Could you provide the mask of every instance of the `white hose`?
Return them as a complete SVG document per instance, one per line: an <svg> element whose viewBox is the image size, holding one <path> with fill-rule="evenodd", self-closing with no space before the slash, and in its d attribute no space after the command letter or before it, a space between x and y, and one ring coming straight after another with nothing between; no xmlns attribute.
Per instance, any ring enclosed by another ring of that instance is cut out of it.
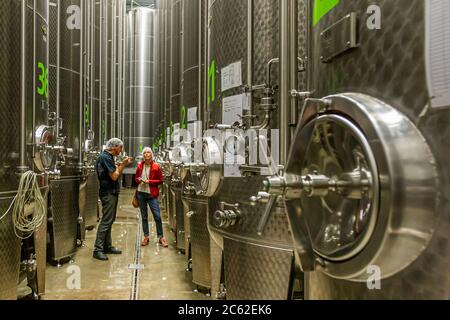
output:
<svg viewBox="0 0 450 320"><path fill-rule="evenodd" d="M13 213L12 218L15 229L16 236L21 239L26 239L32 236L35 230L36 230L44 223L46 216L46 207L45 200L40 190L38 179L38 175L32 171L28 171L22 175L17 193L6 213L1 216L0 220L6 217L13 207ZM25 210L25 206L34 203L34 210L33 214L27 214Z"/></svg>

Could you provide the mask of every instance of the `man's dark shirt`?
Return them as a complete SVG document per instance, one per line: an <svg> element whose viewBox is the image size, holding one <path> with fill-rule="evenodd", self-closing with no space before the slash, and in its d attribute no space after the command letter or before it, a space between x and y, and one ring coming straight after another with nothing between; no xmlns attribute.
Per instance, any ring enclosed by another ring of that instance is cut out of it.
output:
<svg viewBox="0 0 450 320"><path fill-rule="evenodd" d="M97 176L99 180L100 188L99 195L102 196L110 194L118 195L120 191L119 181L113 181L108 173L113 173L116 171L116 167L113 155L106 151L103 151L100 155L97 161L96 166Z"/></svg>

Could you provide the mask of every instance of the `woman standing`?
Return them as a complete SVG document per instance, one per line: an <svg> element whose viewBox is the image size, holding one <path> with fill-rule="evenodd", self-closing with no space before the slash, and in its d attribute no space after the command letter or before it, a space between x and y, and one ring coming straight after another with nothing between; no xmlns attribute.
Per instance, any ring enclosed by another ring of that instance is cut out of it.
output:
<svg viewBox="0 0 450 320"><path fill-rule="evenodd" d="M159 192L159 185L163 185L163 174L158 164L153 161L153 152L151 148L144 148L143 153L144 160L138 166L135 177L138 188L138 199L140 211L141 211L144 235L144 238L142 242L142 246L147 246L149 243L149 237L148 206L150 206L156 225L159 242L163 247L168 247L168 243L164 237L160 209L158 200Z"/></svg>

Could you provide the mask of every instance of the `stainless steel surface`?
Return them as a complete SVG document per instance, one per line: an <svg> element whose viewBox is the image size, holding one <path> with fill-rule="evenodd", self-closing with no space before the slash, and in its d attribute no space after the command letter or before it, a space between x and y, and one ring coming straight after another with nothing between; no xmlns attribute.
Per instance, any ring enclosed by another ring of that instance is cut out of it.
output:
<svg viewBox="0 0 450 320"><path fill-rule="evenodd" d="M97 225L98 219L98 197L99 183L96 175L91 175L86 178L82 179L80 185L80 192L79 197L80 199L79 204L80 215L83 219L84 226L87 228L94 227Z"/></svg>
<svg viewBox="0 0 450 320"><path fill-rule="evenodd" d="M172 188L174 195L175 230L176 234L177 244L177 248L180 250L186 250L185 217L185 213L183 204L182 199L182 191L181 187L177 188L178 187Z"/></svg>
<svg viewBox="0 0 450 320"><path fill-rule="evenodd" d="M1 149L0 156L0 192L2 196L0 200L0 217L6 212L17 191L19 179L18 173L22 173L27 170L38 170L34 157L43 159L45 153L34 145L39 128L48 127L48 103L46 85L46 70L48 66L48 1L25 1L15 0L0 2L0 34L3 44L0 50L0 67L7 81L0 88L0 128L1 133L0 138ZM0 222L0 299L16 299L21 257L21 248L22 242L15 234L11 210ZM45 254L45 248L40 247L37 242L31 240L30 245L24 248L38 255ZM45 189L49 180L43 176L39 181L40 186ZM41 280L43 275L41 271L38 276ZM46 141L50 136L44 136Z"/></svg>
<svg viewBox="0 0 450 320"><path fill-rule="evenodd" d="M84 113L85 104L84 96L85 92L84 83L85 72L84 68L86 64L85 57L85 35L87 35L85 25L85 1L80 0L79 7L81 11L79 19L81 23L79 35L79 51L77 52L79 56L79 75L80 73L79 82L80 93L79 102L79 109L78 116L79 114L78 127L79 132L78 149L78 162L77 167L79 172L83 166L83 146L85 125L81 117Z"/></svg>
<svg viewBox="0 0 450 320"><path fill-rule="evenodd" d="M54 261L59 261L73 256L76 250L79 210L78 206L79 202L80 179L63 179L65 180L54 181L50 181L49 207L49 219L51 219L48 229L50 236L50 241L48 250L49 258Z"/></svg>
<svg viewBox="0 0 450 320"><path fill-rule="evenodd" d="M291 276L293 261L293 255L291 250L279 250L274 248L252 245L225 238L224 241L224 254L225 280L228 300L287 300L289 297L289 284L291 280Z"/></svg>
<svg viewBox="0 0 450 320"><path fill-rule="evenodd" d="M289 127L290 121L290 112L289 108L291 99L289 93L293 87L291 83L290 84L292 71L291 60L291 48L292 44L289 37L290 25L290 16L289 12L292 8L293 1L291 0L286 1L280 0L280 59L280 163L284 165L286 163L289 145L291 140Z"/></svg>
<svg viewBox="0 0 450 320"><path fill-rule="evenodd" d="M201 61L199 61L199 34L198 29L199 19L201 22L201 16L199 16L199 7L202 1L198 0L185 0L181 2L182 8L182 18L183 26L181 40L182 44L181 54L182 62L181 89L181 105L186 108L199 107L201 102L199 99L199 92L201 92L198 79L199 79L200 65Z"/></svg>
<svg viewBox="0 0 450 320"><path fill-rule="evenodd" d="M265 205L260 203L251 203L250 198L259 192L258 188L264 179L258 173L238 178L224 177L223 165L211 165L210 146L214 145L213 141L205 141L203 161L208 165L202 180L208 183L203 183L202 190L207 191L208 184L215 187L208 194L209 202L208 227L212 237L223 250L225 269L225 286L229 297L243 299L260 298L287 299L290 285L293 259L292 242L287 219L283 208L274 207L269 217L265 217ZM214 60L216 65L215 88L215 100L210 103L209 110L211 124L220 124L222 120L222 102L224 98L241 93L243 88L232 89L222 92L220 81L222 68L237 61L242 61L242 81L252 79L253 83L246 83L250 88L267 82L267 64L279 58L281 42L279 37L280 23L279 17L280 11L279 1L210 1L209 14L210 18L209 35L209 64ZM279 263L286 267L279 270L284 273L280 279L271 265L263 271L255 272L256 276L261 278L249 284L246 279L247 271L260 262L257 254L249 254L248 258L240 259L247 248L253 249L254 247L271 248L260 252L267 259L279 259ZM265 115L261 106L264 96L254 93L252 108L262 123ZM223 213L227 221L221 228L214 224L214 212ZM279 84L279 68L273 68L271 83L275 86ZM276 114L270 124L269 129L278 129L282 120ZM275 291L268 290L264 280L277 282ZM257 231L263 217L267 222L266 228ZM286 106L279 105L289 115L289 98ZM217 154L222 158L223 152L219 145ZM215 179L207 179L209 175L215 175ZM286 77L290 79L290 71ZM286 96L290 93L287 89ZM249 39L253 34L253 40ZM252 75L247 74L251 70ZM233 245L227 245L227 241Z"/></svg>
<svg viewBox="0 0 450 320"><path fill-rule="evenodd" d="M47 110L42 110L41 105L45 106L47 101L44 93L43 97L33 90L33 82L25 80L40 71L37 66L39 60L45 68L47 64L47 48L45 40L47 36L43 32L47 26L47 11L39 4L38 11L34 20L33 7L29 6L22 7L22 1L12 1L7 3L2 3L2 36L6 44L0 52L2 60L1 67L4 73L10 80L1 90L0 109L3 115L0 121L2 133L0 139L2 150L0 157L0 191L12 191L16 189L18 180L15 174L23 165L27 169L33 169L34 165L26 153L32 152L30 148L23 148L28 144L32 145L36 129L42 125L47 125ZM33 103L34 99L40 107L34 112ZM38 26L36 36L33 32L34 28L33 21ZM32 51L36 46L36 54ZM25 38L21 39L24 34Z"/></svg>
<svg viewBox="0 0 450 320"><path fill-rule="evenodd" d="M320 20L313 30L311 62L311 87L315 92L314 96L320 98L332 95L331 100L342 106L346 106L344 114L363 131L374 153L380 173L381 195L376 227L367 245L359 255L341 264L323 260L318 270L305 274L306 298L311 299L448 299L450 295L450 279L448 275L450 257L449 224L449 211L446 193L450 172L447 165L448 144L441 137L443 132L448 132L448 111L434 112L426 110L429 100L426 82L424 32L424 1L343 1ZM358 29L361 41L359 48L344 53L326 64L320 61L321 33L351 12L366 12L367 7L374 4L380 7L383 18L383 32L368 29L365 23L366 16L359 14L360 23ZM381 289L370 290L365 280L370 276L368 264L380 267ZM392 39L389 46L384 46L386 39ZM344 77L330 77L338 74ZM345 273L347 278L341 279ZM347 92L355 93L342 95Z"/></svg>
<svg viewBox="0 0 450 320"><path fill-rule="evenodd" d="M208 288L212 288L211 279L211 241L207 226L207 219L208 203L206 198L202 199L191 199L189 208L193 214L190 218L190 227L191 249L192 260L193 278L194 283L203 287Z"/></svg>
<svg viewBox="0 0 450 320"><path fill-rule="evenodd" d="M13 222L12 219L12 212L5 217L5 218L0 221L0 300L13 300L17 299L17 287L19 279L19 273L21 258L21 240L15 235ZM12 200L12 197L8 198L4 198L0 199L0 212L6 212Z"/></svg>
<svg viewBox="0 0 450 320"><path fill-rule="evenodd" d="M171 6L171 17L170 21L171 25L170 33L171 31L170 72L170 115L171 123L175 124L180 123L181 119L181 78L182 68L181 64L182 60L181 54L182 38L182 11L181 0L173 0Z"/></svg>
<svg viewBox="0 0 450 320"><path fill-rule="evenodd" d="M51 112L56 112L58 117L62 119L62 127L59 128L59 133L62 137L66 137L65 146L73 149L75 158L68 158L66 165L61 168L62 176L71 176L77 174L80 154L82 152L80 144L83 139L81 135L83 131L80 128L84 112L84 107L80 109L80 104L83 104L82 89L82 81L80 73L82 67L81 60L82 55L81 40L81 26L79 25L82 13L80 0L75 1L63 0L58 2L53 2L49 8L50 12L49 51L49 88L50 92L49 99L49 107Z"/></svg>
<svg viewBox="0 0 450 320"><path fill-rule="evenodd" d="M181 199L183 207L183 219L184 224L183 228L184 236L184 247L186 259L190 260L189 259L190 256L191 258L191 249L190 245L191 241L190 222L189 218L191 214L190 208L190 204L189 200L184 194Z"/></svg>
<svg viewBox="0 0 450 320"><path fill-rule="evenodd" d="M26 61L26 32L27 24L26 20L27 16L26 0L22 0L21 3L21 42L20 46L21 58L21 84L20 91L21 95L20 106L20 152L19 151L20 159L20 166L23 170L27 167L26 150L26 118L27 110L26 106L27 102L26 89L26 78L27 74ZM6 18L4 21L6 22Z"/></svg>
<svg viewBox="0 0 450 320"><path fill-rule="evenodd" d="M203 11L204 3L200 0L184 0L181 2L182 10L182 40L181 55L182 61L181 65L182 69L181 80L181 105L186 110L193 107L198 107L198 119L181 119L186 126L194 120L203 120L202 116L203 102L202 96L205 92L202 79L202 60L204 56L203 51L205 48L203 44L203 23L205 23L206 15ZM186 255L192 259L192 271L193 283L204 288L211 289L211 273L210 240L207 224L207 213L208 207L207 198L198 197L192 187L192 172L189 167L182 166L184 169L181 175L184 181L184 189L183 200L186 204L185 215L185 223ZM189 156L190 146L185 146L179 149L183 151L185 163L191 163L193 158ZM191 137L192 140L200 137ZM190 250L186 247L190 244Z"/></svg>
<svg viewBox="0 0 450 320"><path fill-rule="evenodd" d="M322 62L327 63L337 56L357 47L358 46L357 25L357 13L352 12L322 32L321 37L321 44L322 50L320 54L320 58Z"/></svg>
<svg viewBox="0 0 450 320"><path fill-rule="evenodd" d="M210 255L211 261L210 259L211 273L211 293L213 298L216 299L222 283L222 278L223 252L223 238L219 238L221 240L216 242L211 236L210 247ZM217 243L221 241L221 244Z"/></svg>
<svg viewBox="0 0 450 320"><path fill-rule="evenodd" d="M168 195L169 220L169 225L173 232L174 231L175 233L176 227L176 209L175 194L169 185L167 188L168 188L169 196Z"/></svg>
<svg viewBox="0 0 450 320"><path fill-rule="evenodd" d="M154 139L153 135L154 129L157 125L156 120L156 115L158 110L156 104L156 76L157 78L156 60L157 56L156 37L158 33L158 26L157 11L145 8L136 8L128 14L128 47L127 62L130 82L126 85L127 93L127 101L129 101L129 108L125 113L125 120L128 130L125 135L125 144L128 148L129 155L133 157L139 156L143 148L152 145Z"/></svg>

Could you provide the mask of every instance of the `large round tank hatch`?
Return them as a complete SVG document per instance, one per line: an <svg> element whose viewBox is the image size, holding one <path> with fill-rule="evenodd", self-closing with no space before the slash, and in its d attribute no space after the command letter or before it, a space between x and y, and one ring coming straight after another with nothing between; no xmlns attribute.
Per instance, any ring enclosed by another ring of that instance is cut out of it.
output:
<svg viewBox="0 0 450 320"><path fill-rule="evenodd" d="M320 268L331 277L365 282L370 275L367 270L372 266L380 267L383 279L389 277L405 269L423 252L431 238L436 224L439 187L435 160L422 134L410 120L394 108L370 96L350 93L331 96L320 99L309 99L306 103L294 137L284 175L270 178L265 182L266 191L274 195L282 195L285 201L293 236L296 255L303 270L308 271Z"/></svg>
<svg viewBox="0 0 450 320"><path fill-rule="evenodd" d="M51 166L54 156L54 152L48 148L51 144L54 136L52 128L44 125L42 125L36 130L35 135L35 139L37 147L35 150L34 161L36 168L41 172L43 172Z"/></svg>

